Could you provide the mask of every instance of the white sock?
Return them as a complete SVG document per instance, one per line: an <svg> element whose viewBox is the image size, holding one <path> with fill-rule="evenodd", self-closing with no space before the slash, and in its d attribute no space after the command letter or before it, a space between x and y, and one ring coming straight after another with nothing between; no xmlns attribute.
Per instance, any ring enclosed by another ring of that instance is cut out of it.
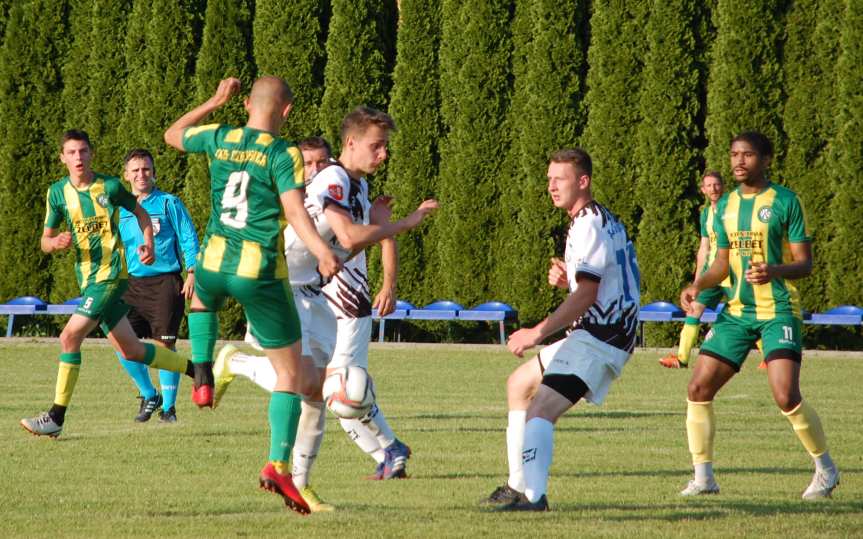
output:
<svg viewBox="0 0 863 539"><path fill-rule="evenodd" d="M301 404L301 413L297 429L297 434L292 453L292 477L295 486L299 489L308 485L311 469L320 449L324 433L325 421L326 416L323 402L319 402L304 400Z"/></svg>
<svg viewBox="0 0 863 539"><path fill-rule="evenodd" d="M509 471L508 485L512 488L519 492L525 492L525 486L524 473L522 463L522 456L525 428L526 410L510 410L508 413L508 425L506 431L506 437L507 455Z"/></svg>
<svg viewBox="0 0 863 539"><path fill-rule="evenodd" d="M265 356L258 356L236 353L229 359L229 369L232 374L246 377L259 386L269 392L273 391L275 387L277 379L276 373L269 359Z"/></svg>
<svg viewBox="0 0 863 539"><path fill-rule="evenodd" d="M711 462L694 464L694 479L696 483L703 485L708 483L714 480L714 476Z"/></svg>
<svg viewBox="0 0 863 539"><path fill-rule="evenodd" d="M830 456L828 451L826 451L818 456L814 456L813 458L816 467L816 471L822 472L826 470L835 470L835 465Z"/></svg>
<svg viewBox="0 0 863 539"><path fill-rule="evenodd" d="M396 438L394 433L390 427L383 414L375 403L373 404L369 412L364 416L360 420L376 438L381 448L387 448L394 442Z"/></svg>
<svg viewBox="0 0 863 539"><path fill-rule="evenodd" d="M370 429L358 419L340 419L340 423L350 439L364 452L372 457L378 463L384 462L385 458L385 453L376 436L372 433Z"/></svg>
<svg viewBox="0 0 863 539"><path fill-rule="evenodd" d="M545 419L534 417L525 424L523 462L525 481L525 495L531 503L537 502L547 491L548 474L552 460L554 424Z"/></svg>

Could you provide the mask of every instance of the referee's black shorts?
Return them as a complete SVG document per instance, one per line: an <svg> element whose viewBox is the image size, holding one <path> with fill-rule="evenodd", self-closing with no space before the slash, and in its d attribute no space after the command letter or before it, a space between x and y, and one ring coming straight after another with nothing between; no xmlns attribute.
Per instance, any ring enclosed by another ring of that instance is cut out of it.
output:
<svg viewBox="0 0 863 539"><path fill-rule="evenodd" d="M184 315L185 301L182 292L183 281L179 273L174 273L147 277L129 277L129 286L122 299L132 307L127 317L139 338L151 338L162 342L171 348L175 343L179 327Z"/></svg>

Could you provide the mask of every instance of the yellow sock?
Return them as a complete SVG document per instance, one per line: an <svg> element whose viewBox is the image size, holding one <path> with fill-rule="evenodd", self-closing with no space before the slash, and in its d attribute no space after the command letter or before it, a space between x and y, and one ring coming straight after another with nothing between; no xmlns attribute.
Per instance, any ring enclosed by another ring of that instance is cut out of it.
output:
<svg viewBox="0 0 863 539"><path fill-rule="evenodd" d="M825 434L818 415L814 409L808 405L807 401L802 401L799 405L789 412L783 412L790 422L797 436L806 450L814 457L818 457L827 451L827 443Z"/></svg>
<svg viewBox="0 0 863 539"><path fill-rule="evenodd" d="M756 346L762 356L762 360L764 359L763 346L763 344L762 339L758 339L756 342Z"/></svg>
<svg viewBox="0 0 863 539"><path fill-rule="evenodd" d="M163 347L153 345L149 343L145 343L145 347L152 347L153 351L153 357L149 365L152 369L159 369L182 373L186 372L188 360L175 352Z"/></svg>
<svg viewBox="0 0 863 539"><path fill-rule="evenodd" d="M697 340L699 333L699 325L686 323L683 327L680 336L678 352L678 360L682 363L688 363L691 351Z"/></svg>
<svg viewBox="0 0 863 539"><path fill-rule="evenodd" d="M285 461L275 460L272 461L274 469L281 475L288 475L291 473L289 463Z"/></svg>
<svg viewBox="0 0 863 539"><path fill-rule="evenodd" d="M56 382L54 404L68 407L78 378L80 365L67 363L61 361L59 364L57 381Z"/></svg>
<svg viewBox="0 0 863 539"><path fill-rule="evenodd" d="M713 444L715 432L715 425L712 401L704 402L695 402L687 400L687 413L686 424L689 448L692 455L693 464L711 463L713 459Z"/></svg>

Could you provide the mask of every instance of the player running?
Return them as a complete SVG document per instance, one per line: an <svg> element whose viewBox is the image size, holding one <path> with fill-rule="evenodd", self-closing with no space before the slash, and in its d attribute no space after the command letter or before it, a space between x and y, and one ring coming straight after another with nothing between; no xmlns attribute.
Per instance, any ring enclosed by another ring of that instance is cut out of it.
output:
<svg viewBox="0 0 863 539"><path fill-rule="evenodd" d="M554 206L567 212L572 220L567 237L564 261L553 259L549 274L549 284L570 290L570 294L554 312L536 326L519 330L510 337L507 346L518 357L561 329L570 328L567 336L540 351L535 362L531 360L517 369L507 382L510 411L507 441L511 475L508 484L498 489L483 503L497 506L504 511L548 511L546 491L552 456L554 422L583 398L598 405L604 401L611 384L621 373L634 348L640 300L640 279L634 249L624 227L610 211L593 200L591 192L592 167L589 155L581 149L567 149L553 153L548 170L548 189ZM521 456L521 466L513 466L513 460ZM513 404L528 406L514 409Z"/></svg>
<svg viewBox="0 0 863 539"><path fill-rule="evenodd" d="M240 90L240 80L233 78L223 79L212 97L177 120L165 133L165 142L179 150L207 154L211 179L212 209L196 271L195 296L192 301L189 327L193 358L197 366L193 400L200 406L212 406L212 353L218 330L217 312L228 297L234 297L242 306L277 375L269 405L270 443L269 460L260 473L260 487L281 495L289 508L305 515L310 509L292 483L288 467L289 456L295 440L303 393L312 376L301 360L300 323L287 279L288 271L282 255L282 232L285 218L314 255L316 270L326 279L340 270L341 263L319 235L303 204L303 165L299 148L277 136L292 108L293 96L287 84L280 78L267 76L256 79L244 104L249 118L244 128L215 124L197 126L205 117L225 104Z"/></svg>
<svg viewBox="0 0 863 539"><path fill-rule="evenodd" d="M712 469L715 427L713 400L718 391L738 372L756 339L762 339L768 379L776 404L791 423L794 431L815 462L816 472L802 496L807 500L829 497L839 481L839 473L828 452L825 434L817 413L801 396L799 381L802 352L802 320L799 294L791 281L808 276L812 272L811 235L806 225L802 206L795 192L768 181L766 173L773 156L772 143L762 133L745 132L732 139L730 153L731 166L738 187L718 202L714 227L718 249L712 266L681 293L681 304L689 311L701 291L715 286L731 275L730 299L702 345L698 361L689 383L686 427L695 476L680 494L686 496L719 493Z"/></svg>
<svg viewBox="0 0 863 539"><path fill-rule="evenodd" d="M128 360L143 363L155 369L192 373L190 362L168 349L139 341L126 316L129 308L121 299L127 288L128 275L122 242L118 231L121 206L133 214L143 235L143 241L137 248L137 255L143 265L154 264L153 231L149 215L122 185L119 178L96 173L91 169L92 147L87 132L71 130L64 133L61 140L60 160L67 167L68 175L53 183L47 193L45 224L40 242L43 252L48 253L74 248L76 255L75 273L81 292L81 302L68 321L60 335L61 352L53 406L49 410L35 417L22 419L20 424L32 434L56 437L62 432L66 414L77 380L82 359L81 348L84 339L99 325L116 351ZM60 232L58 227L64 220L68 231Z"/></svg>
<svg viewBox="0 0 863 539"><path fill-rule="evenodd" d="M351 365L368 369L368 345L371 335L371 309L364 248L375 243L383 243L385 275L394 275L396 262L395 243L391 237L415 227L438 206L434 200L426 200L412 214L394 223L390 222L390 197L379 197L374 204L369 203L366 175L374 173L386 160L389 135L396 125L388 114L366 107L359 107L344 118L341 131L343 150L339 160L320 170L306 187L306 207L323 237L329 241L342 260L349 260L330 286L317 272L312 255L290 227L286 231L285 251L295 298L302 322L304 360L314 365L318 375L303 406L298 435L293 454L293 480L313 511L333 511L333 506L322 501L307 482L323 438L325 415L321 388L328 370ZM343 426L360 446L375 456L380 452L383 457L381 478L402 475L409 450L397 440L379 410L374 406L368 416L359 420L343 420ZM217 403L236 374L246 376L268 391L272 391L273 375L271 366L260 357L243 354L227 347L218 356L215 366ZM394 308L394 280L392 276L376 299L377 306L385 313Z"/></svg>

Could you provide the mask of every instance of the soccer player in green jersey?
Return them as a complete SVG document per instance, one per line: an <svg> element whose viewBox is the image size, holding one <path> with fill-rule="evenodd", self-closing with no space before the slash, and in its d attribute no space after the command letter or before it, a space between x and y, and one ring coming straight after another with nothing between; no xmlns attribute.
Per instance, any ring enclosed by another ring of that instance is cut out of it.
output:
<svg viewBox="0 0 863 539"><path fill-rule="evenodd" d="M267 76L257 79L244 103L249 118L244 128L215 124L197 126L205 117L228 102L240 90L240 81L234 77L223 80L212 97L177 120L165 133L165 142L179 150L207 154L211 179L212 210L196 270L195 295L188 318L193 360L197 366L193 400L200 406L212 406L213 392L212 355L218 328L217 311L229 296L236 298L243 307L254 334L276 370L277 381L269 403L269 420L271 432L269 461L260 474L260 487L281 495L289 508L303 514L309 513L309 507L292 483L288 461L295 441L303 394L314 384L315 374L309 365L301 360L300 325L285 263L283 232L286 222L291 225L318 261L318 270L325 279L333 276L340 268L340 262L317 232L303 202L303 159L299 148L277 136L292 108L293 98L290 88L281 78Z"/></svg>
<svg viewBox="0 0 863 539"><path fill-rule="evenodd" d="M814 460L816 471L802 498L807 500L829 497L839 481L839 473L828 452L825 434L817 412L802 398L799 382L802 348L802 320L799 294L791 281L808 276L812 272L811 235L806 225L802 206L795 192L767 180L766 172L773 155L772 145L768 138L758 132L745 132L732 139L730 154L731 166L738 187L718 201L714 226L717 239L717 253L712 266L681 292L681 303L689 311L700 291L717 286L730 274L729 300L704 342L688 387L687 434L694 467L694 478L680 494L687 496L719 493L712 467L715 424L712 402L718 391L738 372L752 345L760 338L774 401L790 422L796 435Z"/></svg>
<svg viewBox="0 0 863 539"><path fill-rule="evenodd" d="M139 341L126 316L129 308L121 299L127 287L127 271L122 241L118 232L121 206L134 214L145 238L137 251L142 264L152 264L154 260L152 224L149 215L137 202L136 198L124 188L118 178L96 173L91 169L92 149L88 135L83 130L66 131L61 140L60 160L67 167L68 175L53 183L47 192L46 217L40 242L43 252L48 253L74 248L76 255L75 273L82 293L81 303L60 334L61 354L53 406L46 412L34 417L20 420L22 427L34 434L55 437L61 433L67 408L77 381L81 359L81 345L86 336L99 324L115 350L128 360L145 363L154 368L180 372L190 372L188 361L170 350ZM64 220L68 230L60 232L59 227Z"/></svg>

